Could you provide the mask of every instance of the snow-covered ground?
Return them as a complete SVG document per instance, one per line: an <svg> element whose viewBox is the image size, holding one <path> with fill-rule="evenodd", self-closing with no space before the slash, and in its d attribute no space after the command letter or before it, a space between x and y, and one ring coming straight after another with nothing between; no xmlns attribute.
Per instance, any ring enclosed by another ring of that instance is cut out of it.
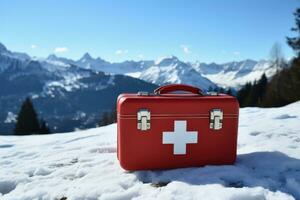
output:
<svg viewBox="0 0 300 200"><path fill-rule="evenodd" d="M300 101L285 107L265 109L257 108L245 108L240 110L240 117L238 147L238 158L236 164L231 166L209 166L205 167L155 171L125 172L119 165L116 155L116 125L65 134L57 134L41 136L0 136L0 199L58 199L90 200L103 199L196 199L230 199L234 200L247 199L300 199Z"/></svg>

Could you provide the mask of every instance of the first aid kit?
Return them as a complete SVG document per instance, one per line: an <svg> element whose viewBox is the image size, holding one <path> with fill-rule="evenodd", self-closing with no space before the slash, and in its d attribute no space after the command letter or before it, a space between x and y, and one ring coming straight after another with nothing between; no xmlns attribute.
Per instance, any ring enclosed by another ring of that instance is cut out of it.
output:
<svg viewBox="0 0 300 200"><path fill-rule="evenodd" d="M135 94L122 94L118 97L117 104L117 155L121 166L126 170L146 170L165 169L211 165L220 165L233 164L236 159L239 104L235 97L228 95L216 93L204 93L199 88L187 85L179 84L173 84L157 88L153 93L143 92L139 92Z"/></svg>

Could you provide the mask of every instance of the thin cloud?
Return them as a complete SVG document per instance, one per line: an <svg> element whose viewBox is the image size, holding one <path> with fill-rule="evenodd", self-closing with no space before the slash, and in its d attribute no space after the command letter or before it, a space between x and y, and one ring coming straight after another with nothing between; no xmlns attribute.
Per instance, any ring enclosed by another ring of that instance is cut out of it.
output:
<svg viewBox="0 0 300 200"><path fill-rule="evenodd" d="M191 52L190 48L186 45L182 45L180 46L185 54L190 54Z"/></svg>
<svg viewBox="0 0 300 200"><path fill-rule="evenodd" d="M56 47L54 50L55 53L64 53L69 51L70 50L66 47Z"/></svg>
<svg viewBox="0 0 300 200"><path fill-rule="evenodd" d="M128 52L128 50L127 49L123 50L125 49L119 49L115 51L116 56L117 55L121 55L129 53Z"/></svg>
<svg viewBox="0 0 300 200"><path fill-rule="evenodd" d="M143 54L139 54L138 57L140 59L144 59L144 55Z"/></svg>
<svg viewBox="0 0 300 200"><path fill-rule="evenodd" d="M241 54L240 53L239 51L236 51L232 53L237 56Z"/></svg>
<svg viewBox="0 0 300 200"><path fill-rule="evenodd" d="M30 45L31 50L32 49L34 49L38 48L38 46L34 44Z"/></svg>

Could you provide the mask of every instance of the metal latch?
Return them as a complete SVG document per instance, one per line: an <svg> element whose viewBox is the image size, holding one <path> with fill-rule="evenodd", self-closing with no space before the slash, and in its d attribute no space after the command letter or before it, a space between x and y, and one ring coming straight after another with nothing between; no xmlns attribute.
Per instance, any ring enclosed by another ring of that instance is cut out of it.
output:
<svg viewBox="0 0 300 200"><path fill-rule="evenodd" d="M218 96L220 94L218 92L210 91L212 92L207 92L207 95L214 96Z"/></svg>
<svg viewBox="0 0 300 200"><path fill-rule="evenodd" d="M150 130L150 111L146 109L140 109L137 113L137 129L144 131L148 130L149 128Z"/></svg>
<svg viewBox="0 0 300 200"><path fill-rule="evenodd" d="M139 91L137 95L140 96L149 96L149 92L143 91Z"/></svg>
<svg viewBox="0 0 300 200"><path fill-rule="evenodd" d="M222 128L223 118L223 111L220 109L212 109L210 112L210 129L217 130L221 129Z"/></svg>

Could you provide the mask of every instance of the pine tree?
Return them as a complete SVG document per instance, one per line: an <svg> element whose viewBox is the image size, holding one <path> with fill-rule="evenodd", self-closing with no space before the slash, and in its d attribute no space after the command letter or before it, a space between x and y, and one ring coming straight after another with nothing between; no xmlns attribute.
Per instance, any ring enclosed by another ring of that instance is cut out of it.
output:
<svg viewBox="0 0 300 200"><path fill-rule="evenodd" d="M300 100L300 75L299 77L300 71L300 8L298 8L294 14L296 23L296 27L292 28L292 31L296 32L296 37L287 37L287 42L290 47L294 50L297 56L291 63L289 68L286 68L274 75L268 84L266 89L266 93L262 103L265 107L283 106L290 103Z"/></svg>
<svg viewBox="0 0 300 200"><path fill-rule="evenodd" d="M266 89L266 93L262 103L266 107L283 106L296 101L300 100L300 75L299 77L300 71L300 58L295 58L292 62L290 67L283 70L278 73L279 74L274 75L270 82L268 84Z"/></svg>
<svg viewBox="0 0 300 200"><path fill-rule="evenodd" d="M291 30L294 32L296 32L296 36L294 37L287 37L287 42L296 53L299 58L300 56L300 8L298 8L294 14L296 23L296 27L292 28Z"/></svg>
<svg viewBox="0 0 300 200"><path fill-rule="evenodd" d="M39 133L40 129L38 118L35 110L30 98L26 98L21 107L21 109L19 113L17 118L17 122L15 127L14 132L16 135L20 135L35 134Z"/></svg>
<svg viewBox="0 0 300 200"><path fill-rule="evenodd" d="M251 88L249 90L247 95L246 93L246 98L244 103L245 105L245 107L251 107L256 106L257 98L258 94L257 93L257 81L253 81L255 82L252 85L251 83Z"/></svg>
<svg viewBox="0 0 300 200"><path fill-rule="evenodd" d="M100 126L104 126L109 124L109 113L108 112L104 112L102 115L102 117L98 125Z"/></svg>
<svg viewBox="0 0 300 200"><path fill-rule="evenodd" d="M279 45L274 45L271 52L271 60L273 60L273 66L279 65L277 67L277 72L269 82L264 74L259 81L254 83L252 86L247 84L239 91L237 96L240 103L241 107L248 106L257 106L272 107L283 106L296 101L300 100L300 38L300 8L294 13L296 20L296 27L291 29L298 34L292 38L287 37L287 42L293 49L298 56L292 60L289 67L284 67L288 65L284 60L282 55L281 50Z"/></svg>
<svg viewBox="0 0 300 200"><path fill-rule="evenodd" d="M257 94L256 99L257 97L256 101L256 105L254 106L260 106L264 105L262 104L264 96L265 96L267 84L268 82L268 80L265 74L266 73L264 73L258 82L256 88L257 92L255 93Z"/></svg>
<svg viewBox="0 0 300 200"><path fill-rule="evenodd" d="M266 76L264 73L259 80L254 82L253 84L249 83L245 83L247 84L239 91L238 90L237 97L238 99L241 107L263 106L262 102L266 92L266 89L268 81Z"/></svg>
<svg viewBox="0 0 300 200"><path fill-rule="evenodd" d="M240 107L244 107L247 106L248 102L247 104L247 100L251 90L252 90L252 84L249 82L245 84L244 87L243 87L238 91L237 96L238 102L239 100Z"/></svg>
<svg viewBox="0 0 300 200"><path fill-rule="evenodd" d="M40 121L40 128L39 133L42 134L49 134L50 132L50 130L48 126L47 125L46 121L42 119Z"/></svg>
<svg viewBox="0 0 300 200"><path fill-rule="evenodd" d="M232 92L231 88L230 88L226 91L226 95L227 94L232 96L233 95Z"/></svg>
<svg viewBox="0 0 300 200"><path fill-rule="evenodd" d="M100 126L105 126L116 122L117 121L116 116L116 112L115 110L111 110L113 111L105 112L103 113L101 118L98 124Z"/></svg>
<svg viewBox="0 0 300 200"><path fill-rule="evenodd" d="M285 68L287 64L282 51L281 45L279 43L275 43L272 47L270 51L270 60L271 66L275 68L277 72Z"/></svg>
<svg viewBox="0 0 300 200"><path fill-rule="evenodd" d="M225 93L225 89L221 87L218 89L218 93Z"/></svg>

